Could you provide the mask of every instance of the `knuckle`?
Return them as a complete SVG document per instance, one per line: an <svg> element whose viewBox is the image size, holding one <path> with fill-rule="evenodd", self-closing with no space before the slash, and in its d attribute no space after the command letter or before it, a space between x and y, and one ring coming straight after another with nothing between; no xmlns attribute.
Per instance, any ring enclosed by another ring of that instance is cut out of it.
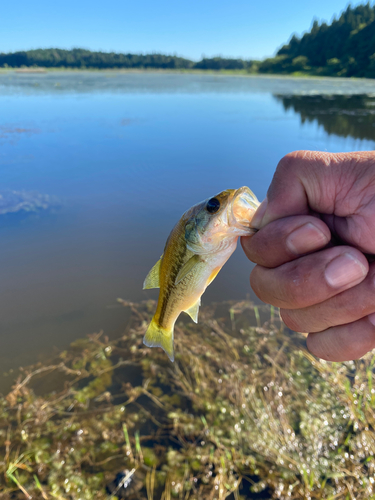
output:
<svg viewBox="0 0 375 500"><path fill-rule="evenodd" d="M259 265L267 267L267 262L271 260L273 247L270 247L269 240L269 235L267 227L260 230L251 237L241 237L241 244L247 258L252 262Z"/></svg>
<svg viewBox="0 0 375 500"><path fill-rule="evenodd" d="M312 308L290 309L284 309L280 310L280 314L283 321L289 328L295 331L313 333L318 332L337 325L338 322L332 310L330 315L327 310L322 312L319 307L317 310L314 306ZM333 316L333 320L330 316Z"/></svg>
<svg viewBox="0 0 375 500"><path fill-rule="evenodd" d="M274 278L273 280L274 274L273 270L265 268L259 265L257 265L251 273L250 278L250 285L254 292L261 301L268 304L271 304L277 307L281 307L286 306L285 301L280 298L279 289L277 282Z"/></svg>
<svg viewBox="0 0 375 500"><path fill-rule="evenodd" d="M296 305L298 294L293 294L288 291L289 285L287 280L283 280L282 276L280 276L277 269L270 269L257 265L253 270L250 276L250 283L253 290L259 299L266 303L271 304L277 307L291 308L292 309L298 307L298 304Z"/></svg>
<svg viewBox="0 0 375 500"><path fill-rule="evenodd" d="M269 303L267 290L265 290L264 281L262 278L262 270L261 266L257 265L253 270L250 275L250 284L252 289L259 299L266 303Z"/></svg>
<svg viewBox="0 0 375 500"><path fill-rule="evenodd" d="M337 154L328 152L320 151L307 151L305 157L306 159L321 163L323 167L327 167L329 166L333 163L337 162Z"/></svg>
<svg viewBox="0 0 375 500"><path fill-rule="evenodd" d="M301 151L297 151L286 154L281 160L280 160L277 166L276 172L281 174L294 168L297 162L298 163L301 159Z"/></svg>
<svg viewBox="0 0 375 500"><path fill-rule="evenodd" d="M311 162L317 163L323 166L327 167L334 163L340 162L339 154L320 151L300 150L296 150L285 155L279 162L277 169L283 172L295 169L303 169L304 167L308 168L311 164Z"/></svg>
<svg viewBox="0 0 375 500"><path fill-rule="evenodd" d="M253 239L256 235L256 234L252 237L241 237L240 242L243 250L248 259L252 261L252 262L256 262L256 260L254 260L254 256L256 259L256 253L257 255L256 248L256 244L254 245Z"/></svg>
<svg viewBox="0 0 375 500"><path fill-rule="evenodd" d="M371 322L371 324L368 336L367 337L365 345L366 351L367 352L371 351L375 346L375 329L373 324Z"/></svg>
<svg viewBox="0 0 375 500"><path fill-rule="evenodd" d="M331 153L317 152L318 151L301 150L297 150L287 154L279 161L278 168L285 169L289 169L298 167L302 163L320 158L319 154L326 155Z"/></svg>
<svg viewBox="0 0 375 500"><path fill-rule="evenodd" d="M292 330L301 332L303 329L297 319L293 313L294 312L287 309L280 309L280 316L285 325Z"/></svg>
<svg viewBox="0 0 375 500"><path fill-rule="evenodd" d="M253 239L252 246L247 248L247 255L250 260L255 263L264 267L269 268L273 268L274 256L274 248L276 247L276 243L271 245L270 246L270 241L274 243L274 238L269 236L269 232L267 226L257 232L252 239Z"/></svg>

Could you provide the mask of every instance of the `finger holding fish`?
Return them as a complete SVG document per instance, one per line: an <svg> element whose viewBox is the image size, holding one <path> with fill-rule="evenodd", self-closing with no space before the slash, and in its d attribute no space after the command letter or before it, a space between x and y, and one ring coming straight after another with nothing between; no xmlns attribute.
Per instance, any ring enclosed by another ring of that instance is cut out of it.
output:
<svg viewBox="0 0 375 500"><path fill-rule="evenodd" d="M274 268L291 261L301 256L324 248L329 242L331 238L330 230L322 220L310 215L302 215L298 216L288 217L271 222L259 230L250 238L245 236L241 237L241 245L247 257L253 262L267 268Z"/></svg>

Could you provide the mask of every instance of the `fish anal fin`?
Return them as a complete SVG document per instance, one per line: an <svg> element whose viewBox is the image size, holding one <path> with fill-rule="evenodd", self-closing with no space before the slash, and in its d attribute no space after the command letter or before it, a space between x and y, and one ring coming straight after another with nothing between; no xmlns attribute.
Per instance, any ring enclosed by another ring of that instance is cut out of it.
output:
<svg viewBox="0 0 375 500"><path fill-rule="evenodd" d="M185 278L189 273L193 271L194 267L199 263L202 262L200 257L197 255L193 255L182 267L177 275L175 282L175 284L177 284Z"/></svg>
<svg viewBox="0 0 375 500"><path fill-rule="evenodd" d="M190 316L192 320L196 323L198 322L198 318L199 308L201 304L201 300L199 297L198 301L189 308L184 311L186 313Z"/></svg>
<svg viewBox="0 0 375 500"><path fill-rule="evenodd" d="M160 268L162 257L161 257L149 272L144 281L143 285L143 289L147 289L158 288L160 287L160 278L159 280L160 272Z"/></svg>
<svg viewBox="0 0 375 500"><path fill-rule="evenodd" d="M165 351L169 358L173 362L174 360L173 332L173 328L169 330L161 327L153 318L143 338L143 343L148 347L161 347Z"/></svg>

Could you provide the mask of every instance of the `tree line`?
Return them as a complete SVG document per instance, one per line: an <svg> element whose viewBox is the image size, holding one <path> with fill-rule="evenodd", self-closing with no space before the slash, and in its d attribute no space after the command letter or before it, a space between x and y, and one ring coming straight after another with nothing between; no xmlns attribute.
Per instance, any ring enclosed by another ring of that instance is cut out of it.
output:
<svg viewBox="0 0 375 500"><path fill-rule="evenodd" d="M326 22L319 23L316 19L312 25L311 30L300 37L293 35L288 43L279 49L275 57L267 59L260 64L259 71L265 73L303 73L328 76L363 77L375 78L375 7L367 3L353 8L350 4L337 20L335 16L329 26Z"/></svg>
<svg viewBox="0 0 375 500"><path fill-rule="evenodd" d="M368 3L354 7L350 5L338 18L334 17L330 24L316 20L312 24L311 30L300 37L294 34L288 43L280 48L275 57L259 61L218 57L203 58L198 63L183 57L159 54L149 54L145 55L101 52L96 52L78 48L69 50L55 48L24 51L12 53L0 53L0 67L10 67L14 68L29 67L93 69L177 69L222 70L241 70L251 73L294 74L303 74L329 76L364 77L375 78L375 7Z"/></svg>
<svg viewBox="0 0 375 500"><path fill-rule="evenodd" d="M23 51L12 53L0 53L0 67L10 67L14 68L29 67L92 69L128 69L132 68L145 69L149 68L160 69L187 69L232 70L247 69L251 67L251 61L246 61L239 59L228 59L219 57L211 58L203 58L199 63L182 57L159 54L149 54L147 55L99 52L96 52L78 48L69 50L53 48L51 49L42 49Z"/></svg>

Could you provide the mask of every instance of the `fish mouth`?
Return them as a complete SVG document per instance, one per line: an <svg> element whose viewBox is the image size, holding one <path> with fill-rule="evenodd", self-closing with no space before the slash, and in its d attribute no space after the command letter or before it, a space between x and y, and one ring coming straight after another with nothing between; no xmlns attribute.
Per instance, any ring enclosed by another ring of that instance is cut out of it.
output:
<svg viewBox="0 0 375 500"><path fill-rule="evenodd" d="M248 187L244 186L236 190L233 197L231 205L231 224L232 224L242 229L246 229L252 233L256 232L256 229L251 227L251 222L254 214L258 207L259 207L260 203L252 191Z"/></svg>

